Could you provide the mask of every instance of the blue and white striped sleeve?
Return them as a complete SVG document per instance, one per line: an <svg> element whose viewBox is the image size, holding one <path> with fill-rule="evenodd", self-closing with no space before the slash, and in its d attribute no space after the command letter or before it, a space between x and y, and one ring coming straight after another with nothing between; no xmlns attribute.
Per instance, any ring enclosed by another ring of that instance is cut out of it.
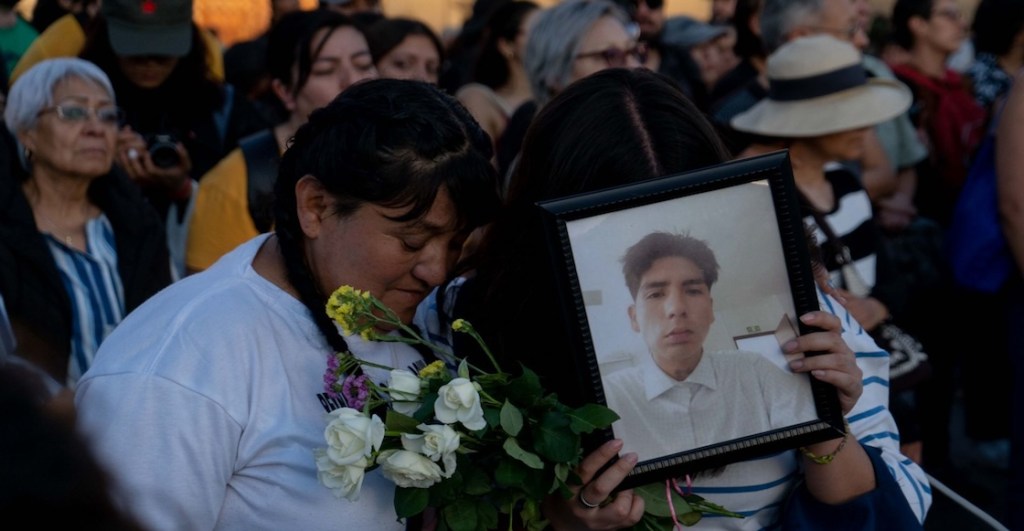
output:
<svg viewBox="0 0 1024 531"><path fill-rule="evenodd" d="M900 453L900 437L898 429L889 409L889 354L879 347L872 338L838 301L819 290L819 300L822 309L836 315L843 323L842 337L855 353L858 365L863 373L863 393L854 408L847 415L852 433L862 445L878 448L887 468L899 486L911 509L920 522L924 520L932 501L932 492L926 473L919 465Z"/></svg>

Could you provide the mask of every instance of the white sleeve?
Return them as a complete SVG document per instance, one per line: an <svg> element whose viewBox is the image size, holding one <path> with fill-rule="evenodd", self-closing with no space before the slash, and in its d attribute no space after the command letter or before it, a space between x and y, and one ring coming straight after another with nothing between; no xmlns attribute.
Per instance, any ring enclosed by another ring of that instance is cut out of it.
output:
<svg viewBox="0 0 1024 531"><path fill-rule="evenodd" d="M822 309L839 317L843 324L842 336L856 356L857 362L863 373L863 393L854 408L847 415L852 433L860 443L880 449L882 458L901 489L910 507L919 520L923 522L932 501L932 492L926 473L919 465L899 452L900 436L894 419L889 409L889 355L876 344L873 339L849 313L834 298L818 292Z"/></svg>
<svg viewBox="0 0 1024 531"><path fill-rule="evenodd" d="M226 487L233 472L241 428L220 405L197 393L162 377L129 373L118 373L85 379L75 392L79 426L97 457L112 477L116 499L145 527L152 530L211 529L215 527L225 496ZM108 422L116 417L118 422Z"/></svg>

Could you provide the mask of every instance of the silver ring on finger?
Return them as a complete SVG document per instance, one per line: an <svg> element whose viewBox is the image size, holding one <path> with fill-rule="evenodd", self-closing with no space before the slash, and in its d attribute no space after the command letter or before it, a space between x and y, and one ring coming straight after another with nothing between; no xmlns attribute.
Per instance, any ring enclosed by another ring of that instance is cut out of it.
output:
<svg viewBox="0 0 1024 531"><path fill-rule="evenodd" d="M581 505L588 509L595 509L599 507L601 503L591 503L585 498L583 494L582 488L578 493L577 497Z"/></svg>

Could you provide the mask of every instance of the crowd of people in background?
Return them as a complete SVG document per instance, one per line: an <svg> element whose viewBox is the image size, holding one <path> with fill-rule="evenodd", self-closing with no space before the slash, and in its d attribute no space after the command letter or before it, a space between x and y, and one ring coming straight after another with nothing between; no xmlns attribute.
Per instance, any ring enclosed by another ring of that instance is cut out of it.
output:
<svg viewBox="0 0 1024 531"><path fill-rule="evenodd" d="M311 341L337 349L353 345L318 314L330 280L352 279L388 286L409 275L420 289L408 310L440 326L465 311L503 355L546 365L549 376L569 370L555 316L530 323L555 310L553 274L532 260L543 244L526 240L528 204L788 149L803 219L823 252L822 307L820 340L847 373L864 374L864 386L835 384L852 402L842 408L865 452L851 452L832 470L799 464L796 452L707 481L703 487L748 488L729 501L753 517L736 526L819 525L842 530L844 512L874 507L881 518L920 526L932 498L925 475L961 485L964 467L989 467L1009 477L1007 519L1012 529L1024 529L1024 128L1024 83L1024 3L1014 0L977 0L968 12L958 0L897 0L884 12L868 0L711 0L706 18L667 14L663 0L477 0L463 26L449 36L414 18L389 16L386 0L323 0L307 11L295 0L272 0L267 32L227 47L193 21L193 0L38 0L28 19L15 10L18 0L0 2L0 381L22 381L32 400L2 396L26 413L3 418L12 423L43 415L25 428L68 434L80 424L101 449L76 463L98 487L124 480L144 500L135 515L118 514L113 498L91 498L98 519L115 529L154 528L193 508L197 528L224 522L288 522L331 496L303 491L316 478L286 479L303 466L283 460L281 480L298 489L287 512L251 513L251 500L274 498L267 485L247 484L226 495L216 475L238 473L228 454L217 454L203 476L178 476L190 492L155 486L149 477L167 432L132 438L133 424L171 400L184 424L194 409L221 446L238 448L250 421L254 431L269 429L232 402L254 393L237 382L225 391L211 377L234 379L228 357L200 376L167 360L185 355L210 360L259 336L309 350ZM601 468L618 447L607 446L586 457L579 497L614 496L600 510L556 500L544 506L557 528L624 528L635 521L636 501L627 493L612 494L630 460ZM948 237L965 234L964 212L987 211L1005 268L983 287L958 269L964 256ZM896 328L913 337L927 357L920 377L903 386L859 355L886 347L881 331ZM437 222L436 233L414 247L354 249L392 224L410 223L405 209ZM971 456L954 455L952 418L960 397ZM391 507L387 495L373 490L355 518L369 523ZM252 305L276 302L289 314L263 323ZM204 344L175 343L167 330L208 335ZM793 506L782 502L801 477L809 483ZM127 392L146 409L122 410L117 395ZM989 184L986 204L970 203L982 178ZM169 474L186 462L190 449L162 464ZM293 400L290 387L256 401ZM277 426L261 443L271 445L290 428ZM131 454L143 438L153 443L146 453ZM353 187L338 178L347 170L359 183ZM336 214L352 231L325 222ZM403 364L415 364L418 354L402 352ZM269 352L251 355L271 367ZM310 525L330 523L323 512Z"/></svg>

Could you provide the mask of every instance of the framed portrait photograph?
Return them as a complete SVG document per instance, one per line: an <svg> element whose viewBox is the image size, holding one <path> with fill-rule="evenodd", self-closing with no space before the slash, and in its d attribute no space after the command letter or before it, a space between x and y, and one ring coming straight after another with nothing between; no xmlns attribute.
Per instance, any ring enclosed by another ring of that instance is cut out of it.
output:
<svg viewBox="0 0 1024 531"><path fill-rule="evenodd" d="M588 399L607 405L621 417L592 444L619 437L625 444L620 454L636 452L640 462L620 488L627 488L833 438L844 431L837 393L832 386L791 371L781 346L798 335L815 330L798 321L798 316L819 309L808 247L787 152L779 152L694 171L538 204L565 305L565 318Z"/></svg>

